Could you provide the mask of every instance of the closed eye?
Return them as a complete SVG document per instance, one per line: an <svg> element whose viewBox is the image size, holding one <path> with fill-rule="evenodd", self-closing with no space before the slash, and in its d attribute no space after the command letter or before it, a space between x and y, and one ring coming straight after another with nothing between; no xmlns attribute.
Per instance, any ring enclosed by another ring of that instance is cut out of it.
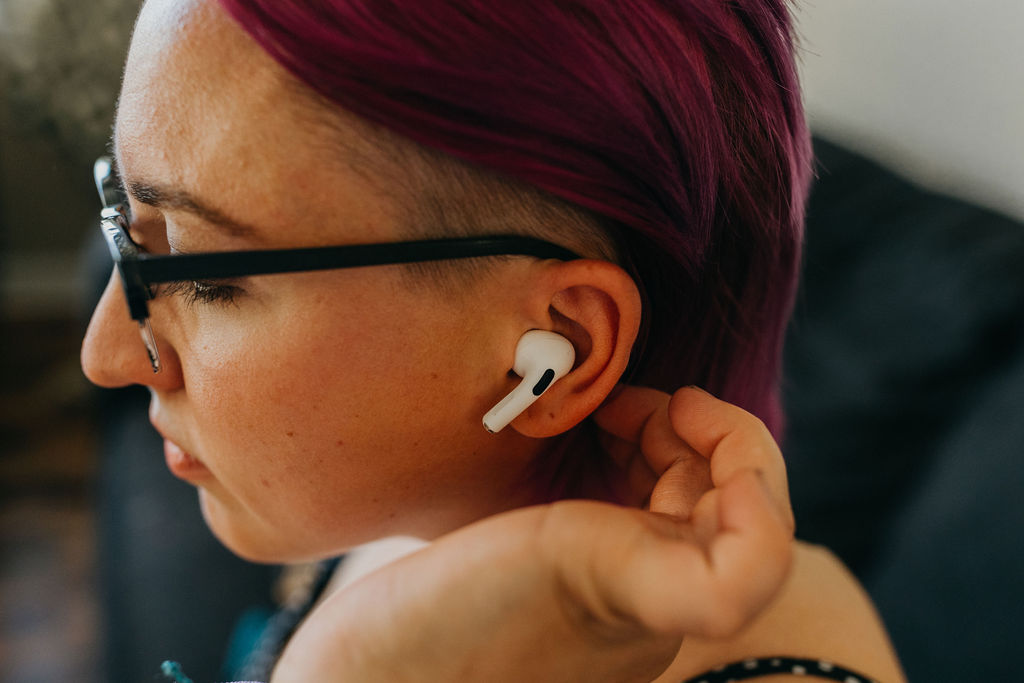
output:
<svg viewBox="0 0 1024 683"><path fill-rule="evenodd" d="M245 292L241 287L221 281L209 281L190 280L170 283L161 286L158 295L175 295L183 297L187 306L191 307L200 304L217 304L225 306L236 304L236 298Z"/></svg>

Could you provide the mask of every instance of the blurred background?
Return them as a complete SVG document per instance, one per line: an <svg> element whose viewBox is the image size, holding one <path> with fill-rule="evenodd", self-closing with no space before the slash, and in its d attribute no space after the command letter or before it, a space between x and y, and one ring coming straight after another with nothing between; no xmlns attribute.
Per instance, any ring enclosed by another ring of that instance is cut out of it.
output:
<svg viewBox="0 0 1024 683"><path fill-rule="evenodd" d="M0 373L0 681L6 683L122 681L153 681L164 658L178 658L198 681L219 679L226 649L240 617L270 610L272 568L250 566L228 555L203 527L193 489L167 475L159 442L146 420L147 395L139 390L101 391L88 385L79 369L78 352L89 313L110 273L109 256L97 229L98 196L92 178L92 162L106 151L126 49L141 0L0 0Z"/></svg>
<svg viewBox="0 0 1024 683"><path fill-rule="evenodd" d="M126 650L156 667L163 656L133 642L110 618L174 612L165 606L199 589L180 576L153 588L156 598L117 571L122 564L139 567L150 548L143 539L157 535L164 544L173 543L180 526L200 523L189 490L172 490L181 507L148 499L145 488L123 491L118 475L134 465L97 454L132 427L111 423L102 413L121 400L89 389L78 369L77 353L88 310L108 269L93 254L97 201L91 178L91 162L105 150L125 50L139 1L133 0L0 0L0 431L0 682L145 680L109 653ZM938 0L805 0L797 8L806 96L814 132L883 164L919 185L1024 220L1024 53L1019 35L1024 27L1024 4L1016 0L984 0L975 4ZM241 571L210 550L210 538L180 546L205 568ZM151 459L158 473L141 475L154 492L170 485L156 444ZM258 569L247 591L259 593L270 578ZM167 624L171 630L196 630L187 618ZM128 532L112 532L110 526L127 518L134 527ZM229 625L217 624L210 638L225 638ZM169 635L167 656L181 652Z"/></svg>
<svg viewBox="0 0 1024 683"><path fill-rule="evenodd" d="M86 228L92 223L96 204L89 174L91 160L105 147L124 53L138 3L119 0L72 1L0 0L0 681L105 680L100 673L99 599L96 584L95 482L97 469L96 434L90 397L76 360L85 307L89 305L82 254Z"/></svg>
<svg viewBox="0 0 1024 683"><path fill-rule="evenodd" d="M1024 218L1024 51L1019 35L1024 28L1024 5L1016 0L986 0L968 5L950 0L805 0L795 3L803 50L801 62L805 98L814 132L858 151L926 187L979 203Z"/></svg>

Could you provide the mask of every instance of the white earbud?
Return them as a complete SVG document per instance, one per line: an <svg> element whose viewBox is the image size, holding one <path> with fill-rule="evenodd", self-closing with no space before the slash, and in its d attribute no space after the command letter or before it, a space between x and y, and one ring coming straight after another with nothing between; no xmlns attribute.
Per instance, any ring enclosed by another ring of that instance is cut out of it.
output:
<svg viewBox="0 0 1024 683"><path fill-rule="evenodd" d="M575 358L574 348L567 339L553 332L542 330L532 330L525 333L517 344L512 370L524 380L484 416L483 425L491 434L500 431L538 399L554 382L567 374L572 368Z"/></svg>

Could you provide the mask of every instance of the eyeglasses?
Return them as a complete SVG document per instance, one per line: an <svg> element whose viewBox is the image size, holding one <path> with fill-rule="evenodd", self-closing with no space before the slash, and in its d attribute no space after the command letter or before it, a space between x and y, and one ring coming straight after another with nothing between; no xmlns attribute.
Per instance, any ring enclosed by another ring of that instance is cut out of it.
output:
<svg viewBox="0 0 1024 683"><path fill-rule="evenodd" d="M155 255L144 253L130 237L127 203L110 159L102 156L94 163L94 177L102 204L100 227L120 276L130 315L138 324L143 342L154 373L161 370L159 352L149 318L147 302L155 297L152 285L164 283L223 279L247 276L411 263L505 255L519 255L547 259L573 260L581 257L568 249L540 239L513 235L500 235L292 249L220 252L174 255Z"/></svg>

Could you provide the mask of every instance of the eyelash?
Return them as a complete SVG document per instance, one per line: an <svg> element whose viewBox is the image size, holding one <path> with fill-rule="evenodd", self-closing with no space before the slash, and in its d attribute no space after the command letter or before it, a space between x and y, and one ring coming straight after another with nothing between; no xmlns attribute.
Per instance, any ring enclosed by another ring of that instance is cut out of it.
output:
<svg viewBox="0 0 1024 683"><path fill-rule="evenodd" d="M244 293L243 289L235 285L221 283L213 281L193 280L188 280L162 284L154 286L153 296L173 296L178 295L184 297L186 306L191 308L198 304L218 304L222 306L236 305L236 297ZM142 252L148 253L146 249L136 241L133 235L128 236ZM134 224L132 213L129 208L129 223ZM119 178L120 190L125 194L125 189Z"/></svg>
<svg viewBox="0 0 1024 683"><path fill-rule="evenodd" d="M236 304L236 297L242 294L243 290L238 286L210 281L182 281L164 285L159 295L179 295L184 297L186 305L190 307L200 304L218 304L224 306Z"/></svg>

